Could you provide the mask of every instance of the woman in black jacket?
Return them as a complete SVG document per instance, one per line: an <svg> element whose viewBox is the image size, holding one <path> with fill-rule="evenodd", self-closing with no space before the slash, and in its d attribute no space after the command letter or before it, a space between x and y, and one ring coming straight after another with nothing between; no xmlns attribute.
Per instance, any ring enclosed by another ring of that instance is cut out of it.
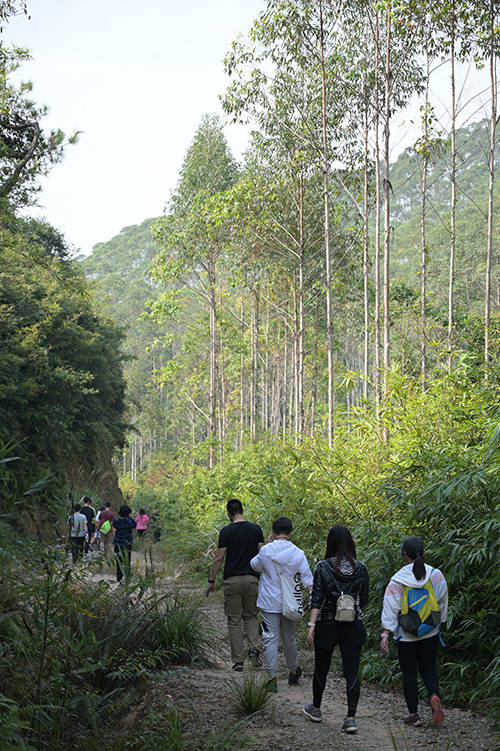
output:
<svg viewBox="0 0 500 751"><path fill-rule="evenodd" d="M310 645L314 644L315 654L315 667L313 681L313 703L304 706L304 712L312 721L321 721L321 702L334 648L339 645L341 653L347 693L348 712L341 729L351 734L357 732L355 716L360 693L359 665L362 646L366 640L366 631L362 621L362 606L368 602L369 579L366 567L356 560L356 548L350 531L344 526L336 525L328 533L325 559L318 562L315 571L310 605L311 609L307 640Z"/></svg>

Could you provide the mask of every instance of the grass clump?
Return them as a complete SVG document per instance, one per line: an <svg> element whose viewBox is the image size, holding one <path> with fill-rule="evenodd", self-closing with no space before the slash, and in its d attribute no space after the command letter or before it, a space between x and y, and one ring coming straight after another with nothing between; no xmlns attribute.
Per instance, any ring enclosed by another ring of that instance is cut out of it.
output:
<svg viewBox="0 0 500 751"><path fill-rule="evenodd" d="M137 751L166 751L184 751L185 747L183 732L183 723L178 708L168 702L163 709L149 711L139 729L135 728L133 739L125 741L125 748Z"/></svg>
<svg viewBox="0 0 500 751"><path fill-rule="evenodd" d="M273 692L272 688L267 684L267 680L262 678L258 677L256 673L251 672L245 674L241 682L235 679L231 679L227 684L237 710L243 714L250 715L263 710L267 705L270 698Z"/></svg>

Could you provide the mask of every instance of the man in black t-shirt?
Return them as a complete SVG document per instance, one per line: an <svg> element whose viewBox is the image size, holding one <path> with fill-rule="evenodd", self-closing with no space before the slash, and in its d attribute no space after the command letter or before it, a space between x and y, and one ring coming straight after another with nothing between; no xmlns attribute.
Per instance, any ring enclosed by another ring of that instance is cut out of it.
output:
<svg viewBox="0 0 500 751"><path fill-rule="evenodd" d="M224 559L223 585L224 597L233 665L233 670L239 671L243 669L244 655L243 634L245 630L249 648L248 655L251 664L255 667L261 666L258 644L259 635L258 612L256 604L258 589L258 574L250 567L250 561L258 552L264 541L262 530L259 526L243 519L243 508L240 500L232 499L227 502L227 514L232 522L220 530L218 547L206 591L207 598L213 589L217 573Z"/></svg>

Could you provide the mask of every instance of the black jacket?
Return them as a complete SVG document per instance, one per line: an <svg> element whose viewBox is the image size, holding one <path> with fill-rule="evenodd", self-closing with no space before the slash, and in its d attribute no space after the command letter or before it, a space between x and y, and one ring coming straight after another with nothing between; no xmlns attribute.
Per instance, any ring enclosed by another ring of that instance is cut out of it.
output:
<svg viewBox="0 0 500 751"><path fill-rule="evenodd" d="M323 622L331 622L335 620L336 601L341 592L354 596L356 603L356 619L361 621L361 607L368 602L369 592L369 579L367 570L363 563L357 562L352 574L344 574L334 568L332 559L320 560L315 568L313 584L310 601L310 607L320 609L319 619Z"/></svg>

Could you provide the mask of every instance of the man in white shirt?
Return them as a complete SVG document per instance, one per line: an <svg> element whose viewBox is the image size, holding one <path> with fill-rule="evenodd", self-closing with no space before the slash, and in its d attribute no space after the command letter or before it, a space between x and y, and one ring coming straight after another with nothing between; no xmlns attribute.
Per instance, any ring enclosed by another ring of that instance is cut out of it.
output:
<svg viewBox="0 0 500 751"><path fill-rule="evenodd" d="M81 504L75 504L74 511L70 516L68 520L70 534L72 558L73 564L77 562L79 558L83 558L83 549L86 531L87 531L87 520L85 515L81 513Z"/></svg>
<svg viewBox="0 0 500 751"><path fill-rule="evenodd" d="M277 691L278 646L281 635L286 662L289 672L289 684L296 685L303 672L297 661L297 649L295 635L295 622L282 615L282 597L280 580L277 571L277 567L282 575L294 578L296 582L300 581L303 587L310 589L313 582L313 577L304 552L291 542L292 522L286 517L280 517L274 522L268 542L250 562L252 569L261 573L258 592L257 605L261 612L262 637L269 676L268 685L273 691Z"/></svg>

